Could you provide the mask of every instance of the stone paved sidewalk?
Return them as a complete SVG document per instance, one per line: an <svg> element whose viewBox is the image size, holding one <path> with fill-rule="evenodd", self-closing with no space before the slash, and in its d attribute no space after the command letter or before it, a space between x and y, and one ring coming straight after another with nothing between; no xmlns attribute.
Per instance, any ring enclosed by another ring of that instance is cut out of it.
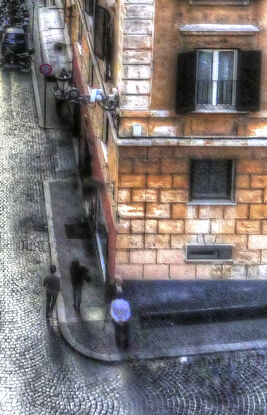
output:
<svg viewBox="0 0 267 415"><path fill-rule="evenodd" d="M198 324L191 322L185 324L177 323L167 324L163 321L156 324L141 325L137 316L133 316L130 328L130 346L128 351L122 352L115 346L113 328L109 318L105 323L105 314L104 293L99 272L99 266L93 240L89 237L85 239L67 238L65 225L75 224L79 225L84 215L83 205L79 180L54 180L45 182L45 193L52 261L58 266L62 280L62 294L59 298L58 305L58 312L59 324L62 334L71 346L84 355L107 361L146 359L160 357L180 356L214 352L263 347L267 346L266 318L256 318L237 321L203 322ZM95 271L95 277L92 283L84 285L81 316L74 311L72 303L72 289L69 270L71 261L75 257L79 258L80 262L86 266L93 264Z"/></svg>

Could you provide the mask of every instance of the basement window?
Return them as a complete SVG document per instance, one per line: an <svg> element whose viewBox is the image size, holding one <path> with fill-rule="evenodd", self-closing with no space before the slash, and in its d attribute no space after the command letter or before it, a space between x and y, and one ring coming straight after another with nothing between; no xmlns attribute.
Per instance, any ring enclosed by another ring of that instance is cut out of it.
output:
<svg viewBox="0 0 267 415"><path fill-rule="evenodd" d="M217 159L191 159L190 196L189 203L200 204L230 204L234 203L234 190L235 168L235 161L231 160Z"/></svg>
<svg viewBox="0 0 267 415"><path fill-rule="evenodd" d="M232 261L233 253L233 245L220 244L222 245L186 245L186 260L189 261L198 261L196 262L203 261L207 262L214 261Z"/></svg>

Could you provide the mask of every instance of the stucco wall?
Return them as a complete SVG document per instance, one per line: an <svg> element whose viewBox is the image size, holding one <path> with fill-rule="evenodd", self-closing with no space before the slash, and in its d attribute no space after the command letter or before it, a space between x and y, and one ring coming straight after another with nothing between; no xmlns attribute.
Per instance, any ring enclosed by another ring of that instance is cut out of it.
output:
<svg viewBox="0 0 267 415"><path fill-rule="evenodd" d="M133 105L123 112L119 132L122 137L131 137L133 133L132 124L141 124L143 136L163 136L169 137L188 135L213 135L250 136L266 134L267 84L266 46L267 2L263 0L250 1L248 6L190 6L188 0L156 0L154 6L154 26L152 56L153 61L151 103L147 109L146 115L139 109ZM260 111L243 114L198 114L176 115L175 106L177 78L177 56L181 52L199 48L228 48L246 50L262 50L262 58ZM250 24L258 27L261 31L242 34L189 34L182 33L179 28L188 24ZM159 120L155 111L161 111Z"/></svg>

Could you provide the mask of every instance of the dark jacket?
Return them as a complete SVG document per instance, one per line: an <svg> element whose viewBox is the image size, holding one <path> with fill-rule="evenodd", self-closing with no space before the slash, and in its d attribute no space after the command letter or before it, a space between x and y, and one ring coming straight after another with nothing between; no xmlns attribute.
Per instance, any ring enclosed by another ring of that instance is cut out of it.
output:
<svg viewBox="0 0 267 415"><path fill-rule="evenodd" d="M80 264L78 260L73 260L70 267L71 281L71 282L73 286L82 286L83 284L83 279L82 275L80 271Z"/></svg>
<svg viewBox="0 0 267 415"><path fill-rule="evenodd" d="M84 279L86 282L90 282L91 279L88 273L88 269L84 266L81 266L78 260L73 260L70 267L71 281L72 285L75 287L82 287L83 285Z"/></svg>
<svg viewBox="0 0 267 415"><path fill-rule="evenodd" d="M60 278L55 274L51 274L47 276L46 276L43 282L43 286L46 287L47 292L48 294L57 296L59 290L60 292L61 290Z"/></svg>
<svg viewBox="0 0 267 415"><path fill-rule="evenodd" d="M80 267L80 272L84 281L89 282L87 283L91 282L92 278L87 267L83 266Z"/></svg>

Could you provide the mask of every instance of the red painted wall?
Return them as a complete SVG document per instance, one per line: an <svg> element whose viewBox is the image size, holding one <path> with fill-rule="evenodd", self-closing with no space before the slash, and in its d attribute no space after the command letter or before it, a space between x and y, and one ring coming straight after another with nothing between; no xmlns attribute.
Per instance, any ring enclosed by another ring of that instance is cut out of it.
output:
<svg viewBox="0 0 267 415"><path fill-rule="evenodd" d="M81 106L81 116L80 123L81 140L85 140L87 141L90 153L93 159L93 177L101 182L104 182L104 178L98 153L96 141L97 139L94 134L90 122L90 109L86 106ZM101 191L101 198L105 217L107 225L108 237L108 271L111 278L113 278L115 269L116 237L115 227L111 205L106 190ZM82 94L87 91L87 86L83 79L83 74L80 67L77 53L74 48L73 55L73 82Z"/></svg>

